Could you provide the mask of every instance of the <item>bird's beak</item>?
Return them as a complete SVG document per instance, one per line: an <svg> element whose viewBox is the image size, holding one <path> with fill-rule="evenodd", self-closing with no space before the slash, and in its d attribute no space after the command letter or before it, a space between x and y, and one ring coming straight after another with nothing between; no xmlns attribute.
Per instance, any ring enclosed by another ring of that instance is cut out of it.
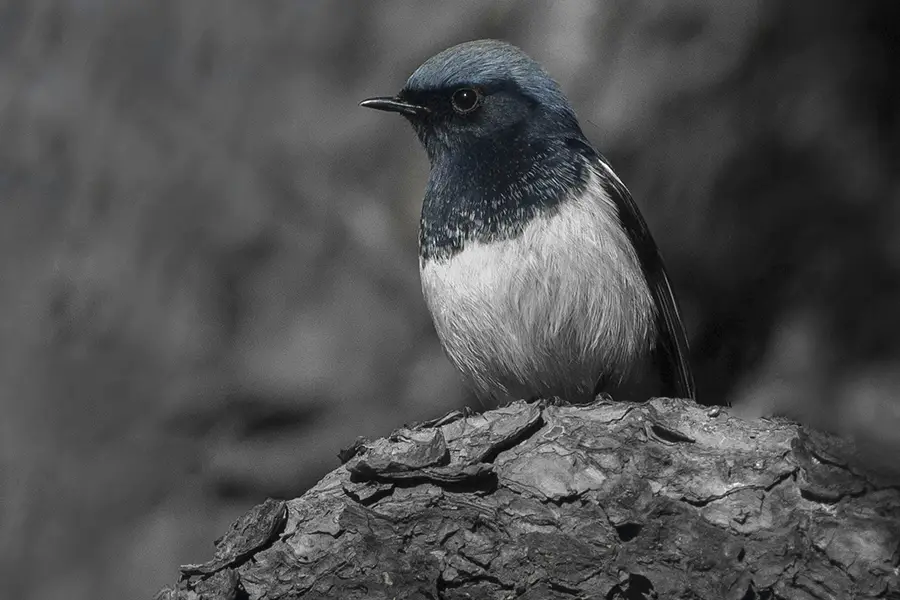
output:
<svg viewBox="0 0 900 600"><path fill-rule="evenodd" d="M359 104L360 106L384 111L395 112L405 115L412 116L420 116L428 113L429 111L426 107L406 102L394 97L375 97L363 100Z"/></svg>

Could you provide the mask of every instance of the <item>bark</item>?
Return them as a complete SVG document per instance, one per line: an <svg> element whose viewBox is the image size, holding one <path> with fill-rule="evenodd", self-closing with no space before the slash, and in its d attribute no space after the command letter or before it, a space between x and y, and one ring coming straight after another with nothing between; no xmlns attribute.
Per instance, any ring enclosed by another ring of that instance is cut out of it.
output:
<svg viewBox="0 0 900 600"><path fill-rule="evenodd" d="M218 543L216 557L207 563L182 567L181 581L157 596L169 600L220 598L442 598L552 598L809 599L900 598L900 480L893 457L871 455L845 440L782 420L743 421L726 409L706 409L682 400L656 399L646 404L600 403L578 407L518 403L488 413L397 431L387 439L361 442L343 457L347 461L297 500L266 502L238 521Z"/></svg>

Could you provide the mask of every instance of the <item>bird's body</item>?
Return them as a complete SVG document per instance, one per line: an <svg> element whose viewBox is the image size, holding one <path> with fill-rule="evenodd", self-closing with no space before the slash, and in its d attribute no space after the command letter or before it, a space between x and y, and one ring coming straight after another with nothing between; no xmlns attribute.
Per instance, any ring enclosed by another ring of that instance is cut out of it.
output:
<svg viewBox="0 0 900 600"><path fill-rule="evenodd" d="M439 337L449 357L484 401L555 396L574 402L590 401L597 392L646 387L628 384L652 378L660 384L652 393L694 397L684 330L658 250L629 193L602 156L587 142L565 97L550 77L520 50L503 42L485 40L458 45L435 56L418 68L397 97L366 100L363 105L402 113L411 121L429 156L431 169L420 225L420 266L423 291Z"/></svg>
<svg viewBox="0 0 900 600"><path fill-rule="evenodd" d="M422 286L437 332L449 357L483 399L559 396L574 402L591 400L602 376L611 384L627 377L631 367L646 359L656 334L652 295L640 271L639 261L622 227L614 220L614 211L596 173L589 171L582 195L530 219L519 234L497 241L469 241L459 253L420 259ZM608 210L598 210L598 203L605 203ZM576 247L571 242L572 238L582 240Z"/></svg>

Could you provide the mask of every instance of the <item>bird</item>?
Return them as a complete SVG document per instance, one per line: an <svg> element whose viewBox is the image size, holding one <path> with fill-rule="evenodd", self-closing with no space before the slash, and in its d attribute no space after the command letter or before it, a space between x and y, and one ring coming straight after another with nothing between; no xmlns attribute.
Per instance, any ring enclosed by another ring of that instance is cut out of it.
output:
<svg viewBox="0 0 900 600"><path fill-rule="evenodd" d="M359 106L402 114L412 126L429 159L430 173L424 194L418 239L420 276L424 298L445 353L484 405L547 398L575 404L590 403L603 393L617 400L648 400L652 395L696 399L686 331L660 252L631 194L608 162L584 134L570 102L550 75L521 49L504 41L487 39L460 43L429 58L414 71L397 95L364 99Z"/></svg>

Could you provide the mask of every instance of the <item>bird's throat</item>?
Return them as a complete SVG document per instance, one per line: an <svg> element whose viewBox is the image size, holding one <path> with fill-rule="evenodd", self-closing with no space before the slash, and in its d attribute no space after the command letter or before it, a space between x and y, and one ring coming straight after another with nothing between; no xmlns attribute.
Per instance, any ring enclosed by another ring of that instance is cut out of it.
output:
<svg viewBox="0 0 900 600"><path fill-rule="evenodd" d="M482 144L472 143L457 152L449 152L435 157L423 204L419 242L421 258L425 260L449 258L463 249L468 241L488 242L509 239L519 235L531 220L556 210L561 203L584 188L588 177L587 159L580 151L581 145L553 139L501 145L489 140Z"/></svg>

